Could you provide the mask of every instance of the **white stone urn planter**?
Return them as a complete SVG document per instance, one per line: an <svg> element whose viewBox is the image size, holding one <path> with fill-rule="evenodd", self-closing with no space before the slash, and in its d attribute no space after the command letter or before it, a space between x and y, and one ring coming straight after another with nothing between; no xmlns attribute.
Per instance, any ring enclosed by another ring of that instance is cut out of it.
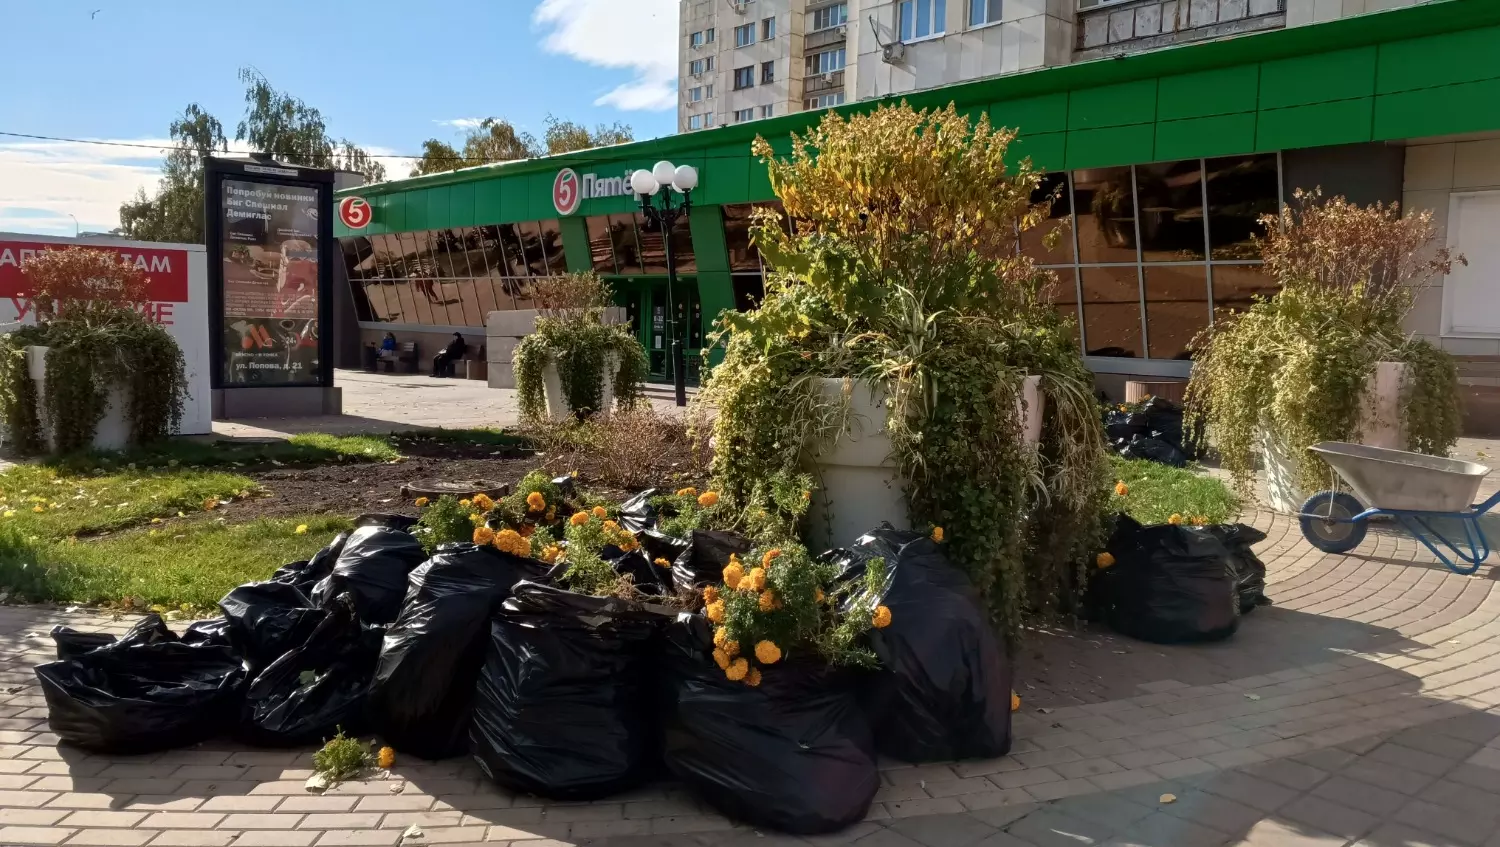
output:
<svg viewBox="0 0 1500 847"><path fill-rule="evenodd" d="M809 509L808 540L816 547L848 546L863 534L886 522L899 529L910 529L909 515L901 478L892 459L892 445L886 430L885 391L860 380L849 380L849 431L815 458L814 463L821 487L815 494ZM1044 399L1040 391L1040 376L1025 376L1016 409L1025 445L1034 448L1040 440ZM824 378L817 383L824 402L843 404L846 379Z"/></svg>
<svg viewBox="0 0 1500 847"><path fill-rule="evenodd" d="M108 392L105 413L96 430L92 444L95 450L121 450L130 445L131 427L128 417L128 398L124 386L112 386ZM46 358L51 348L44 346L30 346L26 348L29 375L34 383L37 402L37 416L42 437L50 453L56 450L51 423L46 414L45 393Z"/></svg>
<svg viewBox="0 0 1500 847"><path fill-rule="evenodd" d="M573 418L574 413L567 400L555 360L548 362L542 372L544 392L549 420L556 422ZM594 412L595 416L608 417L612 412L614 405L614 385L621 359L617 353L607 353L605 357L602 379L600 408Z"/></svg>
<svg viewBox="0 0 1500 847"><path fill-rule="evenodd" d="M1378 362L1366 385L1366 393L1358 426L1356 442L1364 445L1401 450L1406 449L1406 438L1401 426L1401 402L1406 376L1406 364L1398 362ZM1289 447L1273 433L1263 429L1258 435L1260 459L1266 480L1266 504L1277 512L1297 514L1312 492L1302 489L1297 469L1298 464Z"/></svg>

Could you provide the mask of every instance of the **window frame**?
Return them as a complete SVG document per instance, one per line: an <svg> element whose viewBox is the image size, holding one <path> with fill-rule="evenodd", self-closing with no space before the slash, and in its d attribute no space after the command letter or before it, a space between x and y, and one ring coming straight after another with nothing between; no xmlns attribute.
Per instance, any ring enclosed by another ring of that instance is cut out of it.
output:
<svg viewBox="0 0 1500 847"><path fill-rule="evenodd" d="M1002 23L1004 15L1004 0L968 0L969 5L968 22L968 29L978 29ZM984 9L983 20L976 22L975 12L980 9ZM993 15L991 15L991 7L993 7Z"/></svg>
<svg viewBox="0 0 1500 847"><path fill-rule="evenodd" d="M946 0L899 0L896 7L897 24L896 28L898 39L905 43L914 43L946 36ZM918 13L920 3L928 3L927 23L929 31L924 34L918 33ZM905 27L909 16L911 24L910 28Z"/></svg>
<svg viewBox="0 0 1500 847"><path fill-rule="evenodd" d="M764 119L774 117L774 104L761 105L761 118Z"/></svg>
<svg viewBox="0 0 1500 847"><path fill-rule="evenodd" d="M847 1L818 9L808 13L813 19L813 24L809 29L810 33L824 31L848 24L848 6ZM817 24L819 15L824 15L830 22L820 26ZM841 11L837 21L832 20L836 17L833 13L836 9Z"/></svg>
<svg viewBox="0 0 1500 847"><path fill-rule="evenodd" d="M775 70L775 60L769 60L760 63L760 68L761 72L760 81L760 85L772 84L776 81Z"/></svg>
<svg viewBox="0 0 1500 847"><path fill-rule="evenodd" d="M806 58L806 75L821 75L830 74L845 70L847 66L847 46L842 46L809 53ZM838 67L823 68L821 60L822 57L835 55L836 53L840 59Z"/></svg>
<svg viewBox="0 0 1500 847"><path fill-rule="evenodd" d="M740 123L749 122L755 120L755 110L753 106L749 108L742 109L734 111L734 118L736 123Z"/></svg>
<svg viewBox="0 0 1500 847"><path fill-rule="evenodd" d="M756 21L750 23L741 25L734 27L733 32L735 49L740 49L746 47L752 46L756 43L757 27Z"/></svg>
<svg viewBox="0 0 1500 847"><path fill-rule="evenodd" d="M776 39L776 16L770 16L761 20L760 25L760 40L764 42Z"/></svg>
<svg viewBox="0 0 1500 847"><path fill-rule="evenodd" d="M733 69L732 90L737 91L746 90L755 87L755 66L754 64ZM741 84L742 72L747 83Z"/></svg>

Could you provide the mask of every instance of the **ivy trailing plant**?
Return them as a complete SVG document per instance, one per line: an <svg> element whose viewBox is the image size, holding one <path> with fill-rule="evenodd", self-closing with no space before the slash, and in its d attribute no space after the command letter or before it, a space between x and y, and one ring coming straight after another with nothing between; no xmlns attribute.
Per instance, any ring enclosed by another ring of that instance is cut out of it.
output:
<svg viewBox="0 0 1500 847"><path fill-rule="evenodd" d="M1298 191L1293 204L1260 219L1268 234L1257 242L1267 271L1282 287L1274 296L1257 298L1248 310L1216 324L1193 342L1198 354L1187 393L1189 430L1209 436L1242 496L1250 494L1260 438L1276 437L1296 462L1301 485L1306 491L1327 488L1329 469L1307 448L1321 441L1358 441L1363 419L1369 414L1367 383L1379 361L1405 362L1401 425L1410 450L1444 456L1458 438L1461 422L1457 373L1452 356L1405 331L1401 323L1425 284L1466 260L1432 244L1437 234L1429 210L1401 216L1397 204L1362 207L1339 197L1324 201L1319 191Z"/></svg>
<svg viewBox="0 0 1500 847"><path fill-rule="evenodd" d="M514 367L521 417L530 421L541 421L547 416L543 373L548 364L556 366L568 408L581 420L601 409L605 367L612 357L616 362L614 392L616 408L631 409L641 398L648 365L644 350L625 326L604 324L604 314L612 299L610 288L594 273L582 273L535 282L534 294L542 308L533 332L521 340L514 351Z"/></svg>
<svg viewBox="0 0 1500 847"><path fill-rule="evenodd" d="M107 410L111 391L123 388L131 444L142 444L171 435L181 420L187 389L184 360L178 345L164 329L143 316L149 277L111 252L81 248L42 251L23 262L22 271L31 287L37 324L0 338L0 408L14 448L25 455L46 452L49 439L54 452L65 453L88 449ZM29 371L26 347L47 347L43 399L40 405Z"/></svg>
<svg viewBox="0 0 1500 847"><path fill-rule="evenodd" d="M765 483L815 466L817 455L861 422L850 420L848 396L860 382L885 398L887 424L914 527L942 527L948 556L972 578L1015 645L1024 613L1068 606L1080 566L1102 534L1110 473L1089 374L1066 324L1049 302L1055 278L1018 249L1018 233L1042 226L1049 216L1050 197L1037 196L1042 176L1028 160L1006 163L1015 131L992 128L985 116L974 123L953 108L919 112L904 103L845 118L831 114L805 136L794 136L790 157L778 159L765 139L755 141L789 221L766 209L758 212L751 234L771 271L759 310L721 316L719 338L726 351L699 398L714 410L712 475L717 489L739 509L757 500L776 510L779 500L764 494ZM1041 374L1046 405L1040 450L1025 447L1016 412L1022 379ZM818 389L823 378L844 378L844 399L831 401ZM1042 240L1054 246L1061 233L1055 229Z"/></svg>

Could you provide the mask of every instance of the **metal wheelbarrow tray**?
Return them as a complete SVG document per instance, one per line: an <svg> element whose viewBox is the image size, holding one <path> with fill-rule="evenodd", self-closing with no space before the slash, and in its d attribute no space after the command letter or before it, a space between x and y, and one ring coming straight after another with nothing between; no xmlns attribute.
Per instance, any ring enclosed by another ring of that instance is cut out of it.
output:
<svg viewBox="0 0 1500 847"><path fill-rule="evenodd" d="M1449 568L1461 574L1473 573L1488 556L1491 548L1478 519L1500 502L1500 492L1482 503L1473 502L1490 468L1476 463L1390 449L1338 442L1323 442L1308 448L1325 460L1355 493L1329 490L1316 493L1302 506L1300 519L1304 536L1317 548L1334 553L1348 552L1364 539L1370 517L1392 516ZM1465 564L1456 564L1434 541Z"/></svg>

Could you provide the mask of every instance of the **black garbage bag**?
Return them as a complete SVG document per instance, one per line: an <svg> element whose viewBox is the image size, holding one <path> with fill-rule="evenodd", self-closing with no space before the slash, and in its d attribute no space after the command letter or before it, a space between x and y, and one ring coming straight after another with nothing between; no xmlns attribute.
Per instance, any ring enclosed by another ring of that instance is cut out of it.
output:
<svg viewBox="0 0 1500 847"><path fill-rule="evenodd" d="M1141 459L1153 461L1175 467L1184 467L1188 459L1181 449L1161 439L1147 436L1148 437L1137 437L1117 451L1121 456L1128 459Z"/></svg>
<svg viewBox="0 0 1500 847"><path fill-rule="evenodd" d="M361 620L365 624L389 624L398 617L406 591L408 574L428 558L419 541L408 532L381 526L369 526L356 529L345 543L330 574L317 584L311 596L316 605L324 606L340 595L349 593Z"/></svg>
<svg viewBox="0 0 1500 847"><path fill-rule="evenodd" d="M655 564L641 546L627 553L614 545L607 545L601 552L601 558L611 564L617 574L631 577L637 590L652 596L666 596L674 593L670 559L666 567Z"/></svg>
<svg viewBox="0 0 1500 847"><path fill-rule="evenodd" d="M662 667L669 700L664 757L669 771L721 813L748 824L796 834L829 833L864 819L880 783L871 729L857 701L853 672L790 659L764 671L758 688L731 681L711 659L711 630L702 616L683 614L667 627Z"/></svg>
<svg viewBox="0 0 1500 847"><path fill-rule="evenodd" d="M885 588L877 598L860 591L847 601L867 608L882 603L892 611L891 624L869 632L870 645L880 659L880 668L861 679L860 699L880 752L910 762L1000 757L1010 752L1013 669L1002 643L990 623L987 610L968 577L948 560L940 545L924 535L894 530L887 526L860 537L850 549L830 552L846 580L861 580L871 559L885 560Z"/></svg>
<svg viewBox="0 0 1500 847"><path fill-rule="evenodd" d="M48 663L35 668L49 712L48 725L63 743L99 752L114 753L144 753L184 747L206 740L231 721L240 698L244 674L240 657L229 647L190 646L174 639L143 643L120 642L94 649L70 659Z"/></svg>
<svg viewBox="0 0 1500 847"><path fill-rule="evenodd" d="M1122 513L1107 547L1114 559L1112 567L1096 570L1090 585L1091 603L1115 631L1146 641L1162 643L1220 640L1234 634L1240 622L1240 606L1237 580L1228 550L1214 535L1200 528L1166 524L1145 527Z"/></svg>
<svg viewBox="0 0 1500 847"><path fill-rule="evenodd" d="M670 563L674 563L681 554L689 547L686 540L665 534L653 529L648 529L635 533L642 550L649 559L654 562L658 559L663 559Z"/></svg>
<svg viewBox="0 0 1500 847"><path fill-rule="evenodd" d="M657 509L648 502L659 493L657 489L651 488L637 494L621 504L619 522L628 531L639 534L657 527Z"/></svg>
<svg viewBox="0 0 1500 847"><path fill-rule="evenodd" d="M396 750L427 759L441 759L469 751L469 722L475 680L485 659L490 620L519 580L540 578L548 571L546 564L506 554L492 547L465 543L446 545L409 575L409 588L401 614L385 634L368 701L371 728Z"/></svg>
<svg viewBox="0 0 1500 847"><path fill-rule="evenodd" d="M581 595L535 582L521 582L492 621L490 643L474 695L471 737L476 761L486 776L508 789L563 800L589 800L626 790L651 778L657 772L660 752L660 720L655 701L652 645L661 617L625 600Z"/></svg>
<svg viewBox="0 0 1500 847"><path fill-rule="evenodd" d="M220 601L219 605L226 621L228 639L237 652L245 658L248 673L252 679L291 650L302 645L327 616L326 610L315 607L305 593L290 583L274 582L248 583L233 590Z"/></svg>
<svg viewBox="0 0 1500 847"><path fill-rule="evenodd" d="M389 513L364 513L357 517L354 522L356 527L382 527L409 532L419 521L419 517Z"/></svg>
<svg viewBox="0 0 1500 847"><path fill-rule="evenodd" d="M120 639L105 633L85 633L60 625L53 628L51 634L55 644L57 659L64 660L78 657L96 649L113 645L126 646L143 646L151 644L173 642L179 640L159 615L153 613L143 617Z"/></svg>
<svg viewBox="0 0 1500 847"><path fill-rule="evenodd" d="M1137 436L1144 436L1149 434L1151 428L1149 418L1142 414L1112 410L1106 413L1104 422L1107 436L1112 443L1123 438L1127 443Z"/></svg>
<svg viewBox="0 0 1500 847"><path fill-rule="evenodd" d="M753 546L748 539L731 532L695 530L689 533L686 549L675 559L673 567L673 581L678 590L689 591L703 586L721 582L723 569L728 565L731 554L746 555Z"/></svg>
<svg viewBox="0 0 1500 847"><path fill-rule="evenodd" d="M551 483L558 489L560 494L564 497L570 497L574 495L576 491L576 478L571 474L566 474L552 479Z"/></svg>
<svg viewBox="0 0 1500 847"><path fill-rule="evenodd" d="M1203 527L1206 531L1223 543L1228 552L1235 575L1240 612L1244 614L1261 605L1269 605L1271 601L1265 594L1266 582L1266 566L1251 549L1253 545L1263 542L1268 537L1264 532L1245 524L1220 524Z"/></svg>
<svg viewBox="0 0 1500 847"><path fill-rule="evenodd" d="M181 639L183 643L192 645L213 646L232 646L229 621L223 617L214 619L192 623L184 632Z"/></svg>
<svg viewBox="0 0 1500 847"><path fill-rule="evenodd" d="M304 644L286 653L257 676L246 690L242 718L235 734L244 741L263 746L294 746L317 743L333 736L340 728L350 734L363 733L366 699L380 650L384 628L361 626L351 598L342 595L331 603L326 615Z"/></svg>
<svg viewBox="0 0 1500 847"><path fill-rule="evenodd" d="M310 595L317 583L329 575L350 534L346 532L337 534L332 542L323 548L308 561L291 563L280 568L271 576L271 581L289 584Z"/></svg>

